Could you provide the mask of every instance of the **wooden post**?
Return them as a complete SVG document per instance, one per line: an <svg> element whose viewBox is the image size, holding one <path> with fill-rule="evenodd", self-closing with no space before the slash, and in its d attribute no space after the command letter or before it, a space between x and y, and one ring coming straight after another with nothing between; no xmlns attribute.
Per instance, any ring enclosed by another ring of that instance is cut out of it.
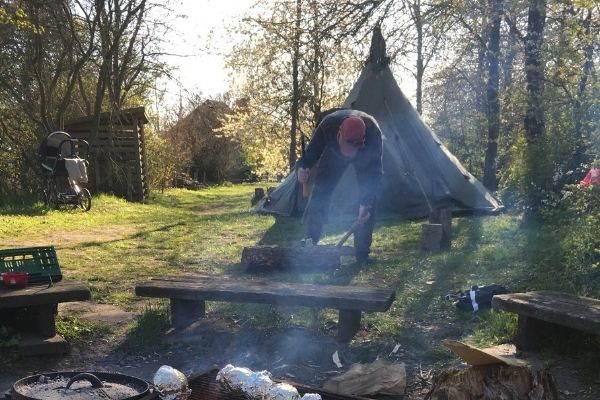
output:
<svg viewBox="0 0 600 400"><path fill-rule="evenodd" d="M130 162L126 162L126 169L125 167L126 175L126 192L127 200L129 201L133 201L133 189L132 174Z"/></svg>
<svg viewBox="0 0 600 400"><path fill-rule="evenodd" d="M440 246L442 250L448 250L451 248L452 232L452 210L448 208L443 209L437 209L432 211L429 215L429 224L442 224L442 234Z"/></svg>
<svg viewBox="0 0 600 400"><path fill-rule="evenodd" d="M182 329L199 319L204 318L205 314L205 302L201 300L189 300L172 298L170 301L171 321L173 327L177 329Z"/></svg>
<svg viewBox="0 0 600 400"><path fill-rule="evenodd" d="M567 342L572 336L575 330L559 325L553 323L519 314L518 319L517 331L514 342L518 350L529 351L538 350L546 345L554 343L555 345L560 343ZM552 333L550 338L548 332Z"/></svg>
<svg viewBox="0 0 600 400"><path fill-rule="evenodd" d="M337 340L340 342L349 342L354 336L360 328L361 314L361 310L348 310L340 309L339 311Z"/></svg>
<svg viewBox="0 0 600 400"><path fill-rule="evenodd" d="M421 241L421 246L422 250L435 252L441 250L442 231L443 229L441 224L422 224Z"/></svg>
<svg viewBox="0 0 600 400"><path fill-rule="evenodd" d="M35 332L45 338L54 337L56 334L55 323L55 319L57 312L57 304L45 304L47 305L31 306L32 317L34 318L34 326Z"/></svg>

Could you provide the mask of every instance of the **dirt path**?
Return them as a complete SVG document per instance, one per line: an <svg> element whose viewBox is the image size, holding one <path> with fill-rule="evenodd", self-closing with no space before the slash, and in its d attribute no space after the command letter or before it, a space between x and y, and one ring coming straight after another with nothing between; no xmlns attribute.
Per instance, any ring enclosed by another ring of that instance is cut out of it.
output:
<svg viewBox="0 0 600 400"><path fill-rule="evenodd" d="M22 358L6 370L0 371L0 393L7 391L16 380L29 375L46 372L83 370L90 371L114 371L151 381L154 373L162 365L170 365L182 371L187 375L204 370L212 366L230 363L258 370L268 369L275 377L315 386L321 386L325 380L340 373L354 362L373 362L378 356L406 364L408 378L407 399L421 400L429 390L433 366L421 361L424 357L424 351L403 343L395 354L391 354L392 346L370 342L368 332L360 332L355 341L349 345L340 345L334 339L333 333L312 331L299 328L260 330L240 326L238 322L224 319L199 321L181 333L167 332L165 338L166 348L153 349L143 354L134 354L119 345L127 328L138 315L116 306L86 302L61 305L59 312L64 315L72 314L87 320L111 325L118 334L113 342L107 340L77 341L71 344L71 352L63 356ZM575 361L561 360L550 368L558 381L562 398L577 400L598 399L600 382L585 384ZM344 367L336 368L331 357L336 350ZM532 354L524 354L532 364L539 366L542 362ZM428 335L427 331L420 331L419 335Z"/></svg>

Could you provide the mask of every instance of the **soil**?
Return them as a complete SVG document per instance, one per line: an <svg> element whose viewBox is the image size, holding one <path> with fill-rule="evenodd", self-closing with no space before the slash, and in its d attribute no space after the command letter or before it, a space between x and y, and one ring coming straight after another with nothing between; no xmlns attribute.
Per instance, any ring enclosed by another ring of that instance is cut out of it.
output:
<svg viewBox="0 0 600 400"><path fill-rule="evenodd" d="M405 399L422 400L431 387L431 381L435 371L447 367L467 368L466 364L454 360L443 365L430 360L422 346L405 343L382 343L371 341L369 327L363 327L351 344L340 344L335 341L335 325L320 331L298 328L257 330L235 320L209 318L197 322L181 332L170 330L165 333L165 346L139 354L121 344L127 329L138 315L117 306L84 302L61 304L58 311L63 315L73 314L83 319L110 324L117 332L115 340L95 339L88 341L71 341L69 354L57 356L24 357L9 363L0 362L0 394L8 391L16 380L33 374L62 371L109 371L134 376L151 382L154 374L161 365L170 365L188 376L211 368L229 363L255 370L268 370L277 378L312 386L319 387L328 379L339 374L355 362L370 363L380 358L406 364L407 382ZM600 382L596 371L596 382L577 360L562 359L544 363L538 355L531 353L519 353L518 357L529 362L533 368L549 367L557 382L562 398L570 400L588 400L600 398ZM459 330L443 330L408 324L405 329L433 344L445 337L460 338ZM498 350L505 355L516 354L513 346L505 345ZM340 369L333 363L332 356L337 351L342 365Z"/></svg>

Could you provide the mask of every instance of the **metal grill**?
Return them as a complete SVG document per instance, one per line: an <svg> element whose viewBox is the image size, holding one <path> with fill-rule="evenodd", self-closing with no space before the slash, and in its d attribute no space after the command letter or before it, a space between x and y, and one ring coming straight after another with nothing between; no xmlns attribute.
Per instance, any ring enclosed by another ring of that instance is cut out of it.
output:
<svg viewBox="0 0 600 400"><path fill-rule="evenodd" d="M250 400L242 394L229 391L216 381L216 376L219 370L215 368L198 374L192 375L188 380L189 389L193 390L189 400ZM321 389L303 385L292 382L287 382L295 386L301 396L306 393L316 393L320 394L323 400L371 400L363 397L341 395L325 391Z"/></svg>

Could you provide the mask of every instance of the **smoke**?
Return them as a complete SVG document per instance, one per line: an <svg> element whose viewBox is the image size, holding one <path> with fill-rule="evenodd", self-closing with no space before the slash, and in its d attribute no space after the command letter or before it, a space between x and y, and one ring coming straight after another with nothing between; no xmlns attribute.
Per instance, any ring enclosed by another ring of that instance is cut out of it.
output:
<svg viewBox="0 0 600 400"><path fill-rule="evenodd" d="M275 328L261 329L250 327L243 327L237 330L233 329L217 332L211 329L201 334L205 341L203 345L204 351L188 369L194 372L205 370L212 366L222 367L227 364L249 368L255 371L267 370L277 379L286 379L306 383L316 383L320 384L325 377L321 371L335 368L330 357L338 349L339 345L333 337L329 337L320 332L312 331L302 327ZM281 311L289 314L289 309Z"/></svg>

